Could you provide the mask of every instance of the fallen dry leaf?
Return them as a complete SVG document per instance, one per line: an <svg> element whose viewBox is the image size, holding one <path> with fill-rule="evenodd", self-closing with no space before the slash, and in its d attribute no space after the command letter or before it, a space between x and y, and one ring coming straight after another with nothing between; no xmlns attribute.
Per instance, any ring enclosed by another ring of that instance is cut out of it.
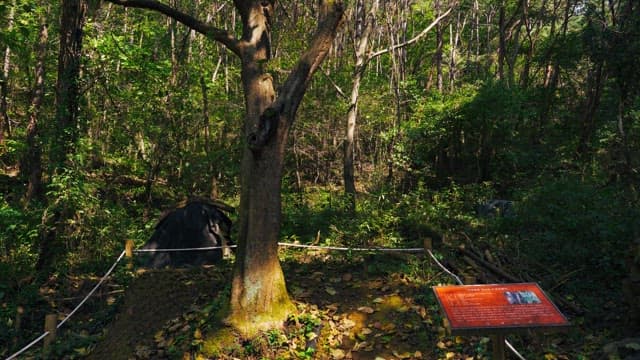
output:
<svg viewBox="0 0 640 360"><path fill-rule="evenodd" d="M394 356L398 357L400 359L404 359L411 358L412 356L412 354L408 352L406 352L400 353L394 350L393 352L392 352Z"/></svg>
<svg viewBox="0 0 640 360"><path fill-rule="evenodd" d="M372 308L367 306L363 306L358 308L358 311L368 314L371 314L375 312L376 311Z"/></svg>
<svg viewBox="0 0 640 360"><path fill-rule="evenodd" d="M341 349L332 349L331 352L332 359L339 360L344 359L346 355L345 356L345 352Z"/></svg>

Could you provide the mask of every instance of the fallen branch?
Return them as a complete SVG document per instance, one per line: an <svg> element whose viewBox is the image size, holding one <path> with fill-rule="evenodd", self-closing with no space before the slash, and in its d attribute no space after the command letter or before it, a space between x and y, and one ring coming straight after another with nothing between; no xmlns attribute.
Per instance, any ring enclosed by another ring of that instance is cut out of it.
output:
<svg viewBox="0 0 640 360"><path fill-rule="evenodd" d="M477 255L471 251L468 251L463 245L458 248L462 254L467 256L487 269L496 274L512 282L523 282L522 279L508 273L495 265L492 264L481 258Z"/></svg>

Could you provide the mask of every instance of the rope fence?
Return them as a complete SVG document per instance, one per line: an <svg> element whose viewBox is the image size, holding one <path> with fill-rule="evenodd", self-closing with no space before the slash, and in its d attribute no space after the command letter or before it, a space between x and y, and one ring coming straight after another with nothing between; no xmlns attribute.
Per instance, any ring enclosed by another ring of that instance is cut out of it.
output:
<svg viewBox="0 0 640 360"><path fill-rule="evenodd" d="M231 245L227 246L204 247L200 248L171 248L149 249L139 249L133 250L133 253L147 253L168 252L181 252L204 251L208 251L221 249L228 248L233 248L238 247L235 245Z"/></svg>
<svg viewBox="0 0 640 360"><path fill-rule="evenodd" d="M51 335L55 335L55 330L60 328L70 318L74 315L105 281L108 278L126 254L128 258L133 254L155 253L162 252L174 252L207 251L238 247L235 245L194 248L152 249L133 249L133 243L130 239L126 245L126 249L122 251L115 261L99 281L77 306L52 329L45 332L5 360L11 360L15 359L20 355L44 339ZM436 264L446 273L455 279L460 286L464 284L458 276L446 268L436 257L431 250L431 242L426 240L424 248L383 248L379 247L369 248L358 248L327 246L308 245L279 242L279 246L286 247L321 250L344 251L393 252L421 253L427 252ZM505 338L505 344L520 360L527 360L508 342Z"/></svg>
<svg viewBox="0 0 640 360"><path fill-rule="evenodd" d="M287 243L279 242L278 244L279 246L301 248L321 250L351 251L359 251L382 252L424 252L424 248L403 248L405 249L397 248L380 248L376 247L372 248L357 248L341 247L325 246L307 245L291 243Z"/></svg>
<svg viewBox="0 0 640 360"><path fill-rule="evenodd" d="M59 329L69 318L75 314L102 284L110 275L113 271L119 262L121 261L125 254L125 251L123 250L117 259L105 274L86 296L84 298L65 318L58 323L55 329ZM44 333L27 345L6 359L7 360L11 360L16 358L24 352L51 334L53 332L48 330L44 332Z"/></svg>

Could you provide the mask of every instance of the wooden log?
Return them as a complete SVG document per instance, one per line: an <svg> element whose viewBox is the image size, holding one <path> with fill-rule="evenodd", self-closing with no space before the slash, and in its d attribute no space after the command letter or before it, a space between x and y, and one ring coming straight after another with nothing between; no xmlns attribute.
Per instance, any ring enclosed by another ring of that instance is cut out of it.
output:
<svg viewBox="0 0 640 360"><path fill-rule="evenodd" d="M489 270L502 277L512 282L524 282L516 276L510 274L496 266L486 261L478 256L474 253L465 249L464 247L460 247L459 249L462 253L478 263Z"/></svg>

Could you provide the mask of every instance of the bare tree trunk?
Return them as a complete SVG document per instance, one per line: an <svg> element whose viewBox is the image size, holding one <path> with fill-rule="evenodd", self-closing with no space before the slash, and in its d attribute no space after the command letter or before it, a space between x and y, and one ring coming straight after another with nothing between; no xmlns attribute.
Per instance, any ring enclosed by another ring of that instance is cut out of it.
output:
<svg viewBox="0 0 640 360"><path fill-rule="evenodd" d="M46 15L43 15L40 21L39 40L36 52L35 85L31 102L29 118L26 137L27 150L20 162L20 169L21 177L29 179L26 193L24 197L25 204L29 204L33 200L43 200L44 194L42 180L41 144L39 124L41 106L44 98L45 82L45 67L48 38L48 28Z"/></svg>
<svg viewBox="0 0 640 360"><path fill-rule="evenodd" d="M584 111L582 118L582 127L577 149L577 154L580 156L586 155L591 148L590 143L596 129L595 122L596 112L599 106L605 79L602 62L593 65L593 67L589 72L587 78L587 89L586 87L587 96L585 100Z"/></svg>
<svg viewBox="0 0 640 360"><path fill-rule="evenodd" d="M86 0L64 0L62 4L62 13L60 21L60 46L58 60L58 76L56 86L56 112L55 116L56 130L52 140L53 144L50 153L50 158L54 172L58 172L64 167L67 156L75 151L75 146L78 135L78 126L77 121L79 100L79 81L82 40L82 34L87 8ZM62 227L61 223L68 215L56 209L53 216L49 218L43 217L43 221L49 221L47 225L50 230L42 238L36 266L37 270L43 270L55 262L55 242Z"/></svg>
<svg viewBox="0 0 640 360"><path fill-rule="evenodd" d="M462 17L461 12L458 12L456 17L455 28L455 33L453 30L453 23L450 24L450 44L449 83L450 91L453 92L455 88L455 83L457 79L457 59L458 47L460 42L461 34L463 33L466 26L467 18L467 13Z"/></svg>
<svg viewBox="0 0 640 360"><path fill-rule="evenodd" d="M356 192L354 174L354 157L356 122L358 111L358 103L360 84L366 68L370 61L384 54L391 53L398 51L403 55L404 48L416 42L426 35L434 26L439 26L441 20L450 14L453 8L449 8L445 13L440 12L438 17L420 33L408 40L403 37L401 42L393 44L389 47L373 52L368 52L369 42L369 38L375 22L375 14L378 9L378 1L375 0L366 16L365 11L366 0L359 0L360 15L361 31L356 33L356 64L352 80L352 88L350 100L350 105L347 116L347 128L344 147L344 164L343 175L345 186L345 194L352 194L350 203L351 209L355 209L355 196ZM406 32L406 24L401 26L395 30ZM400 107L400 95L396 96L397 104ZM404 73L404 62L399 72ZM393 89L399 90L397 86ZM392 171L391 166L388 170Z"/></svg>
<svg viewBox="0 0 640 360"><path fill-rule="evenodd" d="M545 85L543 102L541 112L539 116L538 133L534 135L535 139L539 139L539 136L548 122L559 79L560 67L560 63L557 56L547 68L547 73L545 77ZM571 13L573 9L573 5L572 0L567 0L564 15L560 37L564 37L567 33ZM553 29L556 26L552 26Z"/></svg>
<svg viewBox="0 0 640 360"><path fill-rule="evenodd" d="M367 12L364 0L358 0L356 4L356 47L355 52L356 62L354 72L352 76L352 85L350 99L350 105L347 114L347 125L345 133L344 145L343 175L345 192L350 198L350 207L352 211L355 210L355 202L356 192L354 164L355 160L354 156L356 125L358 114L358 107L359 91L363 74L370 59L367 58L367 52L369 48L369 39L375 20L375 12L377 11L378 1L374 1L369 12Z"/></svg>
<svg viewBox="0 0 640 360"><path fill-rule="evenodd" d="M474 5L473 5L475 21L474 20L475 39L475 43L474 60L475 66L476 76L480 73L480 66L479 62L480 56L480 17L479 2L478 0L474 0Z"/></svg>
<svg viewBox="0 0 640 360"><path fill-rule="evenodd" d="M387 159L387 182L392 184L394 177L394 170L395 164L393 160L393 155L400 127L403 122L406 111L403 111L405 104L404 92L402 86L406 79L406 74L407 52L404 46L398 46L407 42L407 38L409 11L410 5L408 1L404 0L396 3L396 21L388 20L389 35L391 46L394 50L390 52L391 58L391 63L390 86L394 95L395 109L394 120L391 125L391 135L386 145Z"/></svg>
<svg viewBox="0 0 640 360"><path fill-rule="evenodd" d="M502 0L500 4L499 13L499 20L498 18L499 26L499 39L498 58L497 79L501 81L504 80L504 65L506 53L506 46L505 11L505 7L504 0Z"/></svg>
<svg viewBox="0 0 640 360"><path fill-rule="evenodd" d="M436 84L438 91L442 93L444 84L443 83L443 31L442 26L439 22L436 26L436 49L435 53L436 71ZM441 15L441 0L436 0L435 4L436 8L436 15L439 16Z"/></svg>
<svg viewBox="0 0 640 360"><path fill-rule="evenodd" d="M58 169L62 167L68 155L75 151L75 146L78 135L78 129L79 83L83 30L87 9L87 0L64 0L62 4L62 14L60 24L60 48L58 62L58 75L56 87L56 121L57 131L51 153L51 158L54 168Z"/></svg>
<svg viewBox="0 0 640 360"><path fill-rule="evenodd" d="M0 123L0 145L4 144L5 138L5 132L6 130L10 137L11 132L11 127L10 118L8 112L8 95L9 87L8 85L9 73L11 62L11 48L7 45L4 50L4 54L2 70L0 74L0 112L1 116ZM16 5L15 0L12 0L11 6L8 19L7 31L12 31L14 24L15 9Z"/></svg>

